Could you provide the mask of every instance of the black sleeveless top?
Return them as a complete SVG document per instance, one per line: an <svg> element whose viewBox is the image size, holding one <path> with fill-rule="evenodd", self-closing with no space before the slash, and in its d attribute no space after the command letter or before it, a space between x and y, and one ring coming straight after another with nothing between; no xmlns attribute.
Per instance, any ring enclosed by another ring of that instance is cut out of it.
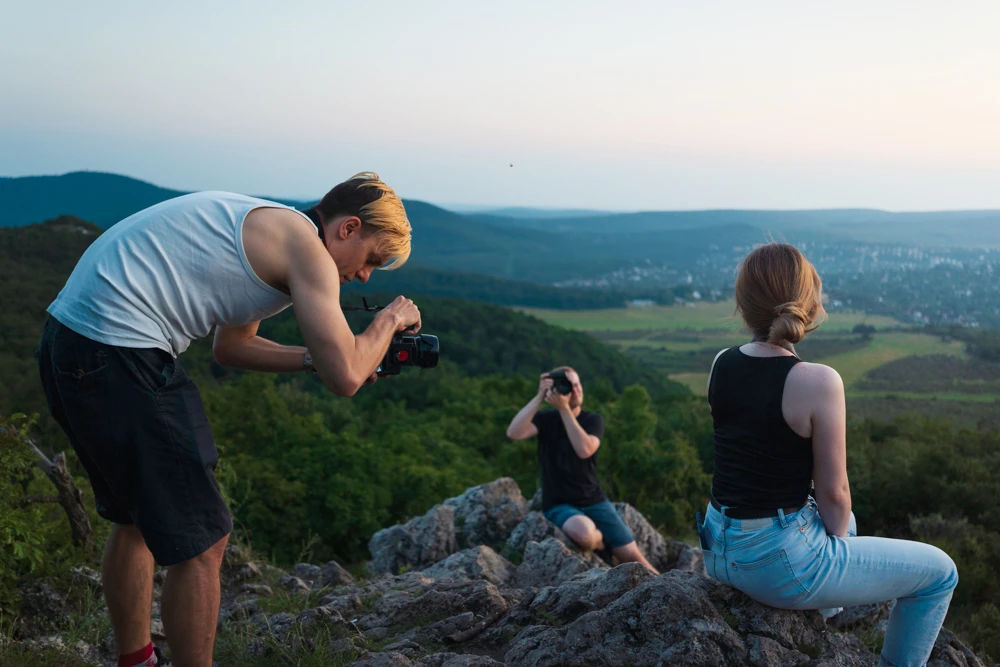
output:
<svg viewBox="0 0 1000 667"><path fill-rule="evenodd" d="M754 357L744 354L737 346L726 351L717 359L710 379L709 398L714 424L714 469L712 495L722 505L731 507L769 509L800 506L805 502L811 489L813 461L811 438L800 437L789 427L782 414L782 397L787 374L800 360L794 356Z"/></svg>

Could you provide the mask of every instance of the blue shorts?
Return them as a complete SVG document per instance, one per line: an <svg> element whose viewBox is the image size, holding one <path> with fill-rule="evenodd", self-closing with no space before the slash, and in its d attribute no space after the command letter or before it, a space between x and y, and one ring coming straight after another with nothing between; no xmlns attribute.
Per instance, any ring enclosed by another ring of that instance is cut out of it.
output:
<svg viewBox="0 0 1000 667"><path fill-rule="evenodd" d="M604 500L600 503L584 507L578 507L567 504L562 504L554 506L544 512L547 519L560 528L574 515L584 515L590 518L602 534L605 546L612 549L624 546L634 541L634 536L608 500Z"/></svg>

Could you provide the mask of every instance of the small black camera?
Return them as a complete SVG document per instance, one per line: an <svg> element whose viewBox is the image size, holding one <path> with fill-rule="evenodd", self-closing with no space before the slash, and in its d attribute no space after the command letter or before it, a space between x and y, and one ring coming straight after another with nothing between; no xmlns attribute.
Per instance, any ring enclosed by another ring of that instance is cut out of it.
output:
<svg viewBox="0 0 1000 667"><path fill-rule="evenodd" d="M573 389L572 383L568 378L565 370L554 370L545 376L553 380L553 387L559 394L567 395L571 393Z"/></svg>
<svg viewBox="0 0 1000 667"><path fill-rule="evenodd" d="M388 350L376 371L378 375L382 376L399 374L403 365L410 365L425 368L436 367L439 357L439 341L437 336L429 334L406 335L398 334L393 337Z"/></svg>

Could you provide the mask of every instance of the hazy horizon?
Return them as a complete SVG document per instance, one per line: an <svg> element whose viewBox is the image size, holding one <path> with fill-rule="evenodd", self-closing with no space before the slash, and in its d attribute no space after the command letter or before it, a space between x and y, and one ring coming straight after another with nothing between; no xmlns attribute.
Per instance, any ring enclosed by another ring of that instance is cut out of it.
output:
<svg viewBox="0 0 1000 667"><path fill-rule="evenodd" d="M388 2L378 8L306 1L279 6L251 1L238 11L182 0L168 6L56 3L14 6L5 13L12 30L0 47L8 66L0 72L6 102L0 109L0 173L13 176L92 170L124 174L177 190L223 189L300 199L314 198L358 170L375 169L405 198L487 207L515 206L630 211L649 210L874 208L895 211L1000 209L1000 49L993 33L1000 22L1000 4L974 1L946 7L934 2L803 4L773 0L750 4L727 0L706 4L556 2L539 5L520 0L500 6Z"/></svg>

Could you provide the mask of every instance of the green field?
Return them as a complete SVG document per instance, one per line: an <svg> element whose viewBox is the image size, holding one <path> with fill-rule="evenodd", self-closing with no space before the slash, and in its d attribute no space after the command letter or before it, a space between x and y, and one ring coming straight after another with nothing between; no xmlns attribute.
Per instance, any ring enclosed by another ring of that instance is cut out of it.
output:
<svg viewBox="0 0 1000 667"><path fill-rule="evenodd" d="M927 358L955 358L955 374L969 373L968 359L962 342L943 339L888 317L852 312L834 312L822 326L797 346L802 359L827 364L839 371L844 381L850 405L867 403L888 406L889 413L923 410L922 402L933 401L945 415L949 405L956 406L955 412L972 415L967 421L981 420L987 410L994 411L1000 404L1000 391L964 392L920 382L918 370ZM523 308L519 310L557 326L586 332L663 372L698 394L704 394L711 360L719 350L748 340L749 336L743 327L731 301L680 306L657 306L581 311ZM881 376L874 391L868 374L891 363L907 359L912 378L888 382ZM852 332L858 323L874 326L877 332L865 338ZM955 385L968 388L973 379L954 375ZM1000 369L994 373L1000 382Z"/></svg>
<svg viewBox="0 0 1000 667"><path fill-rule="evenodd" d="M738 333L742 330L742 321L734 312L733 301L721 301L714 303L702 302L681 306L655 306L596 310L557 310L533 308L518 308L522 312L537 317L549 323L570 329L586 331L670 330L723 331ZM823 330L840 332L849 331L859 323L869 324L879 328L904 326L899 322L889 317L850 312L833 314L823 325Z"/></svg>

